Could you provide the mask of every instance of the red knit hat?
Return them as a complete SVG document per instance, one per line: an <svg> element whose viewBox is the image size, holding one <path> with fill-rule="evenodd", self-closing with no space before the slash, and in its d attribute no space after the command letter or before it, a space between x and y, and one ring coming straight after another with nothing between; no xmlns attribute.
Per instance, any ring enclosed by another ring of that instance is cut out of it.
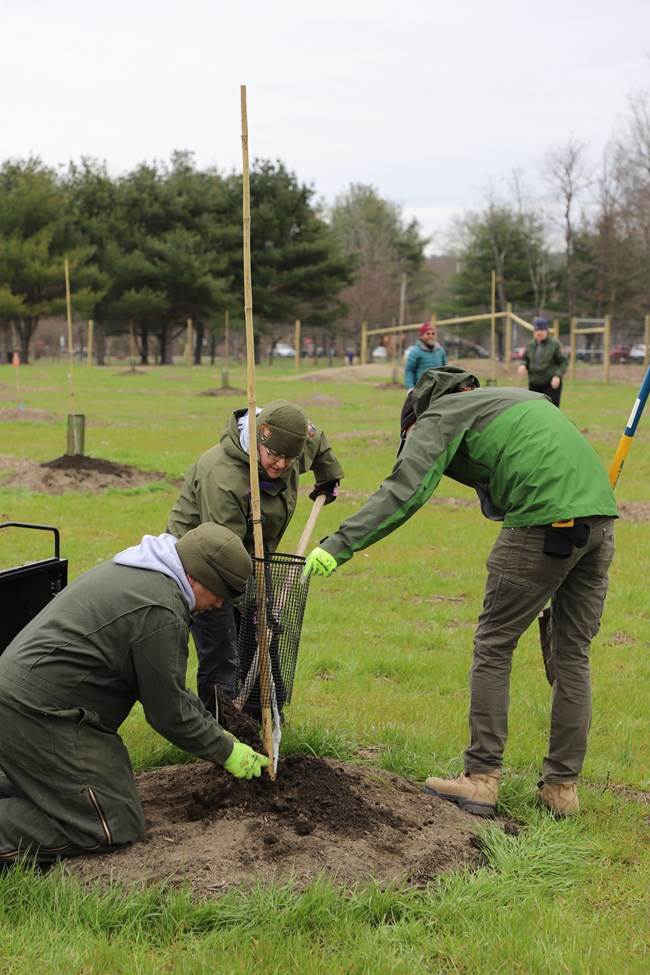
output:
<svg viewBox="0 0 650 975"><path fill-rule="evenodd" d="M428 322L424 322L420 327L419 332L420 337L421 337L428 331L432 329L432 324Z"/></svg>

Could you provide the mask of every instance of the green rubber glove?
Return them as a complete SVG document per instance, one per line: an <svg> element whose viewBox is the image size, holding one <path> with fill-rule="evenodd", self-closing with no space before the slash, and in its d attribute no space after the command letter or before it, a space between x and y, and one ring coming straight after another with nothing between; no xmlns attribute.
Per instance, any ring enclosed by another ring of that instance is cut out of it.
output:
<svg viewBox="0 0 650 975"><path fill-rule="evenodd" d="M224 768L236 778L244 778L249 780L254 777L260 777L262 768L269 766L269 758L256 752L248 745L235 740L232 752L224 764Z"/></svg>
<svg viewBox="0 0 650 975"><path fill-rule="evenodd" d="M315 575L327 577L332 574L337 567L337 563L335 557L320 547L316 547L307 558L305 564L304 573L306 576Z"/></svg>

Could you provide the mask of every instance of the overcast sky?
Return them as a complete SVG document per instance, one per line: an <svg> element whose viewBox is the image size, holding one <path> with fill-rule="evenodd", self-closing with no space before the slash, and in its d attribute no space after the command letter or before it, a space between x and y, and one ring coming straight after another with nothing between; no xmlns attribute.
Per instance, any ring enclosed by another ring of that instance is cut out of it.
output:
<svg viewBox="0 0 650 975"><path fill-rule="evenodd" d="M453 214L481 205L489 182L498 187L517 168L533 183L544 154L572 137L588 142L595 162L623 121L631 93L650 89L650 0L376 0L246 0L114 0L102 3L91 0L22 0L10 11L3 5L0 71L0 160L36 155L49 165L65 165L86 155L105 162L113 175L127 172L141 162L168 161L174 150L191 150L199 167L215 166L223 173L242 170L240 86L246 85L250 158L279 159L329 204L353 183L369 184L420 222L423 232L439 241Z"/></svg>

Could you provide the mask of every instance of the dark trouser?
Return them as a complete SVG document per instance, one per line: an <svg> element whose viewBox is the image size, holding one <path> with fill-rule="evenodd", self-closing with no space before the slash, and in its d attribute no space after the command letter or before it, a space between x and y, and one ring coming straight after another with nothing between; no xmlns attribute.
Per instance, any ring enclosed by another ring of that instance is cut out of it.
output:
<svg viewBox="0 0 650 975"><path fill-rule="evenodd" d="M465 772L486 772L501 768L508 730L509 689L512 655L520 637L551 599L550 636L556 670L552 696L549 750L542 767L542 779L549 784L575 781L583 766L591 718L590 643L598 631L608 583L608 572L614 553L614 519L601 517L579 519L590 527L589 541L583 548L573 548L568 558L556 558L543 553L545 530L539 527L502 529L487 559L488 575L483 607L475 633L473 662L470 673L470 744L465 752Z"/></svg>
<svg viewBox="0 0 650 975"><path fill-rule="evenodd" d="M191 630L198 658L197 685L198 696L208 711L215 716L215 685L219 685L228 696L232 696L235 688L237 665L238 616L231 603L224 603L221 607L206 611L195 616L192 621Z"/></svg>
<svg viewBox="0 0 650 975"><path fill-rule="evenodd" d="M48 863L60 857L106 852L134 841L144 829L144 819L127 751L118 734L102 726L94 713L83 709L52 710L43 701L43 707L15 707L3 699L0 692L0 864L22 860Z"/></svg>
<svg viewBox="0 0 650 975"><path fill-rule="evenodd" d="M562 379L557 389L553 389L550 383L540 384L529 383L529 390L535 392L542 393L549 397L554 405L559 408L562 389Z"/></svg>

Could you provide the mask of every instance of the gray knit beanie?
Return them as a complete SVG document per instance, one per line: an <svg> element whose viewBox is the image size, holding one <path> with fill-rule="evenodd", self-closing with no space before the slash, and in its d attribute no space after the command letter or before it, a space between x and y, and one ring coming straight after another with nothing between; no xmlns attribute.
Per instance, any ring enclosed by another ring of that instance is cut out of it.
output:
<svg viewBox="0 0 650 975"><path fill-rule="evenodd" d="M263 408L257 418L257 437L258 443L279 454L294 458L302 455L308 432L308 422L306 414L301 408L283 400L276 400Z"/></svg>
<svg viewBox="0 0 650 975"><path fill-rule="evenodd" d="M177 542L176 550L186 572L211 592L226 600L231 601L242 595L252 570L251 559L240 538L228 528L212 523L204 523L188 532Z"/></svg>

